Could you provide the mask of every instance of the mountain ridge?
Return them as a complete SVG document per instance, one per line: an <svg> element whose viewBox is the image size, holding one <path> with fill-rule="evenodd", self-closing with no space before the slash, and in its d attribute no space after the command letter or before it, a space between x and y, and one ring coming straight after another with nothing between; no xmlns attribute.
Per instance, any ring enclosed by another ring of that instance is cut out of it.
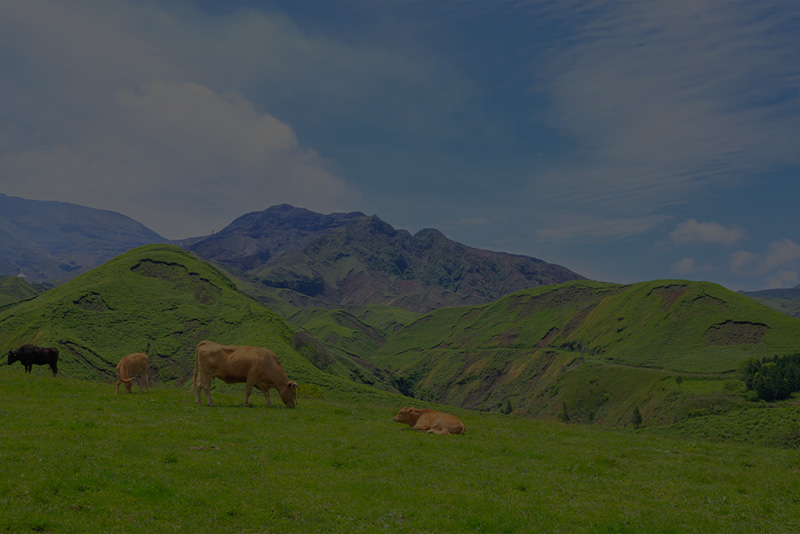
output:
<svg viewBox="0 0 800 534"><path fill-rule="evenodd" d="M108 210L102 210L59 201L39 201L10 196L0 193L0 275L24 276L30 282L44 282L56 284L72 278L97 266L128 250L146 244L167 242L164 238L130 217Z"/></svg>
<svg viewBox="0 0 800 534"><path fill-rule="evenodd" d="M489 302L509 292L584 277L564 267L531 257L478 249L450 240L434 228L423 229L413 235L406 230L396 229L375 215L368 216L358 212L325 216L283 204L240 217L237 223L206 239L192 242L185 247L205 258L238 270L266 287L281 290L283 298L301 306L343 307L350 309L369 304L396 306L416 312L426 312L444 306L477 304ZM273 242L272 233L286 230L290 225L298 237L286 238L277 245ZM286 225L293 218L299 220L298 224ZM256 221L260 226L247 226Z"/></svg>

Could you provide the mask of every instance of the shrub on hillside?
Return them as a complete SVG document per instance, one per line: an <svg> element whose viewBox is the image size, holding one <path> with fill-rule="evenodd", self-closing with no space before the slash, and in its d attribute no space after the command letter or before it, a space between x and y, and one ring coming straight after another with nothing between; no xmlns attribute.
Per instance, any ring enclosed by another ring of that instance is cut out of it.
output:
<svg viewBox="0 0 800 534"><path fill-rule="evenodd" d="M749 391L753 391L758 398L770 402L789 398L792 393L800 391L800 353L787 356L777 356L759 359L753 358L744 361L741 368L746 387Z"/></svg>

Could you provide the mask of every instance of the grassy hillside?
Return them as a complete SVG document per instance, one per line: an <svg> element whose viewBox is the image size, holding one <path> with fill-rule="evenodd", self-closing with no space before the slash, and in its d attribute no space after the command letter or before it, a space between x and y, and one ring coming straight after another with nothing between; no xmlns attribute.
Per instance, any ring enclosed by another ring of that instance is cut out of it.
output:
<svg viewBox="0 0 800 534"><path fill-rule="evenodd" d="M59 371L65 377L107 380L113 379L115 365L124 355L134 352L146 352L150 357L152 378L157 382L181 386L189 382L193 370L195 345L202 339L211 339L224 344L267 346L278 354L289 376L301 383L311 383L331 389L359 387L349 381L353 376L351 367L335 362L322 371L295 349L292 340L296 330L257 301L241 293L223 272L176 247L165 245L149 245L123 254L94 270L34 298L0 311L0 350L5 351L27 343L58 347L60 352Z"/></svg>
<svg viewBox="0 0 800 534"><path fill-rule="evenodd" d="M795 532L800 530L799 461L796 451L770 450L748 445L714 444L591 427L542 422L456 410L468 429L463 437L419 434L389 420L399 406L392 398L363 402L355 398L301 399L297 408L240 408L238 395L218 393L219 408L196 407L186 390L155 386L150 394L114 395L110 385L61 377L25 376L0 366L0 407L3 468L0 472L0 530L4 532L391 532L710 533Z"/></svg>
<svg viewBox="0 0 800 534"><path fill-rule="evenodd" d="M730 409L737 401L742 386L734 374L743 359L793 353L800 349L800 322L714 284L679 281L657 281L626 286L586 281L577 281L518 292L487 306L443 309L424 316L399 332L369 358L374 364L398 371L414 383L415 397L474 409L503 410L517 414L624 425L638 407L648 424L663 424L713 410ZM699 388L681 387L686 377L704 384Z"/></svg>
<svg viewBox="0 0 800 534"><path fill-rule="evenodd" d="M22 278L17 276L4 276L0 278L0 307L5 306L11 303L26 299L31 298L45 291L45 287L39 284L31 284L27 282Z"/></svg>

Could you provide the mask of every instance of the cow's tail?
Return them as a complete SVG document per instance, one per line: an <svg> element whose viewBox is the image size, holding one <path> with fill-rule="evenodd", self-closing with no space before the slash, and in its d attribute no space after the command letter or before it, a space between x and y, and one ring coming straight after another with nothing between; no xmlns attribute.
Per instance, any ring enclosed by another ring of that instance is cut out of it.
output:
<svg viewBox="0 0 800 534"><path fill-rule="evenodd" d="M195 362L193 375L192 388L192 392L196 391L198 387L198 352L196 348L195 357Z"/></svg>

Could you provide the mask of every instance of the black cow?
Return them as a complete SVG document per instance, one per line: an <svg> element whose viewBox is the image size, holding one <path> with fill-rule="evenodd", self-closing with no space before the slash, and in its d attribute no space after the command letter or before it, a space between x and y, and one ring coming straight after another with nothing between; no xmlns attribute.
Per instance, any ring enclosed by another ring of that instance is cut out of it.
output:
<svg viewBox="0 0 800 534"><path fill-rule="evenodd" d="M32 345L24 345L15 350L10 350L8 354L8 366L19 360L24 367L26 373L30 373L33 365L49 365L52 371L54 377L57 373L58 350L54 348L40 347Z"/></svg>

